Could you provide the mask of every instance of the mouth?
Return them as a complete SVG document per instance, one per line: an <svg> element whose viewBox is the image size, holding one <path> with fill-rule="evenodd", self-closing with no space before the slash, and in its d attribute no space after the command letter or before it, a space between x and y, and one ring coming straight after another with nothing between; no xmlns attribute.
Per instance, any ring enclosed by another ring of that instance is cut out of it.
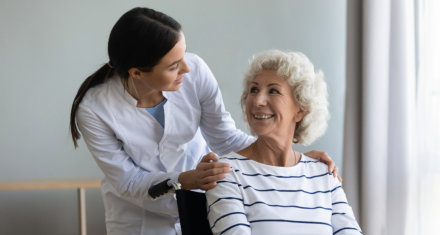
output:
<svg viewBox="0 0 440 235"><path fill-rule="evenodd" d="M181 77L176 80L174 81L179 84L183 82L183 76Z"/></svg>
<svg viewBox="0 0 440 235"><path fill-rule="evenodd" d="M258 114L253 114L253 118L254 118L258 120L262 120L269 119L273 117L274 117L274 115L264 114L260 114L256 115Z"/></svg>

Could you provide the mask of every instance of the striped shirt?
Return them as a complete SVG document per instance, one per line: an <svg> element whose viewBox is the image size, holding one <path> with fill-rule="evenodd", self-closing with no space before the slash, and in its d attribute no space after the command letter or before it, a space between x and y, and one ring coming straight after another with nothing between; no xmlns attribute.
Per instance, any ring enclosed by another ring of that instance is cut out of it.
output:
<svg viewBox="0 0 440 235"><path fill-rule="evenodd" d="M301 155L301 160L297 165L290 167L280 167L263 164L249 159L236 153L231 153L221 157L220 161L229 163L232 169L231 173L227 174L226 178L217 182L217 187L206 192L209 223L214 234L237 234L241 235L250 234L320 234L362 234L361 230L348 203L344 192L339 181L329 174L326 165L304 155Z"/></svg>

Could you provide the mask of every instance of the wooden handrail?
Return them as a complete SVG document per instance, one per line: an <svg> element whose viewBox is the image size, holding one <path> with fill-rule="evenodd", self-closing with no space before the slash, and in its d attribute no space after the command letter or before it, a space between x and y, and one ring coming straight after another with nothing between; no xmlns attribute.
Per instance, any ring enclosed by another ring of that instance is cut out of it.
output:
<svg viewBox="0 0 440 235"><path fill-rule="evenodd" d="M30 190L53 189L77 189L78 204L79 234L82 235L87 235L86 214L86 205L85 188L101 188L101 179L94 178L92 179L57 179L35 180L20 180L4 181L0 181L0 191L13 190Z"/></svg>
<svg viewBox="0 0 440 235"><path fill-rule="evenodd" d="M101 188L101 179L93 178L91 179L55 179L33 180L20 180L4 181L0 181L0 190L26 190L49 189L65 189L88 188Z"/></svg>

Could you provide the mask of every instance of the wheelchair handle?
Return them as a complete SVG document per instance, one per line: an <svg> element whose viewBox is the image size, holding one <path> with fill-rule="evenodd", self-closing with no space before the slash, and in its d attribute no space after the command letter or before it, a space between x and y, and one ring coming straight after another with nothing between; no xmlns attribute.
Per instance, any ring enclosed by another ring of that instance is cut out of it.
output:
<svg viewBox="0 0 440 235"><path fill-rule="evenodd" d="M148 193L153 199L165 194L171 189L177 190L181 189L181 184L170 179L167 179L149 188Z"/></svg>

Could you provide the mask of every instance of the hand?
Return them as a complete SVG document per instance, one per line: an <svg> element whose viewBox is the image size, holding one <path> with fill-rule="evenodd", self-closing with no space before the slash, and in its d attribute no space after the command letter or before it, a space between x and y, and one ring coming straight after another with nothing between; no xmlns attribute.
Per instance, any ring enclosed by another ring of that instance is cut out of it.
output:
<svg viewBox="0 0 440 235"><path fill-rule="evenodd" d="M328 171L333 174L333 176L338 178L338 179L342 184L342 179L338 174L338 168L334 162L328 155L326 152L316 151L318 150L313 150L306 153L305 154L305 155L315 159L328 165Z"/></svg>
<svg viewBox="0 0 440 235"><path fill-rule="evenodd" d="M226 173L230 172L230 167L228 163L218 162L218 158L215 154L211 152L204 156L201 161L194 170L187 171L180 174L178 179L181 184L182 188L187 190L196 189L208 190L215 187L217 181L226 178Z"/></svg>

